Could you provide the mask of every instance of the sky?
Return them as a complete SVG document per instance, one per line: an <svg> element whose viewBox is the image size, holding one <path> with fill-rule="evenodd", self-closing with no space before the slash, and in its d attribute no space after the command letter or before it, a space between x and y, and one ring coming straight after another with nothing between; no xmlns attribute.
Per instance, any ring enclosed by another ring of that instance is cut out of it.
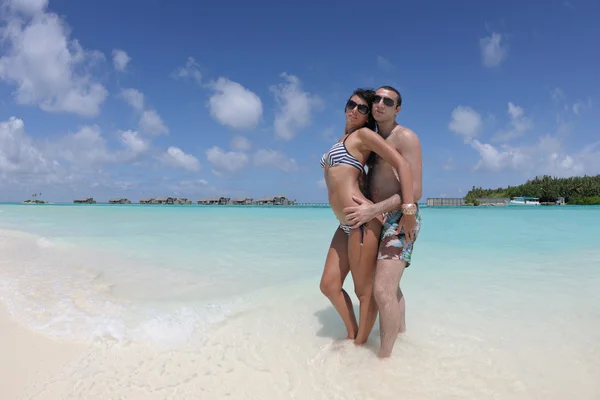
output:
<svg viewBox="0 0 600 400"><path fill-rule="evenodd" d="M482 2L478 1L393 1L376 3L348 0L285 2L272 0L212 2L148 0L142 1L0 0L0 201L22 201L39 192L43 200L59 202L90 196L100 202L123 196L135 202L145 197L174 196L196 200L203 197L259 197L283 195L301 202L327 202L319 158L344 133L344 104L355 88L393 85L403 94L403 106L397 121L419 135L423 153L423 201L428 197L462 197L472 186L495 187L519 184L538 175L568 176L600 173L600 114L596 110L600 100L599 1L571 0Z"/></svg>

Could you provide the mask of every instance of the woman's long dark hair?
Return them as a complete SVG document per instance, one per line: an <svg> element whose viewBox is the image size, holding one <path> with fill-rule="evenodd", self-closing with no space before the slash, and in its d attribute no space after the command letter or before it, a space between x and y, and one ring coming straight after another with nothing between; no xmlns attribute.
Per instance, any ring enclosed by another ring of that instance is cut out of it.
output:
<svg viewBox="0 0 600 400"><path fill-rule="evenodd" d="M377 124L372 115L372 110L373 100L376 94L375 90L363 88L359 88L354 91L348 100L356 95L362 99L366 102L369 108L369 117L367 121L363 127L366 127L376 132L377 132ZM361 188L361 191L367 199L372 200L370 194L369 184L366 173L363 172L362 176L359 179L359 184ZM378 155L372 151L365 165L369 171L373 166Z"/></svg>
<svg viewBox="0 0 600 400"><path fill-rule="evenodd" d="M359 88L352 93L348 99L349 100L355 95L359 97L364 100L369 108L369 115L368 113L369 118L364 126L376 132L377 126L376 122L374 119L372 114L372 110L373 100L375 96L376 92L374 90L365 88Z"/></svg>

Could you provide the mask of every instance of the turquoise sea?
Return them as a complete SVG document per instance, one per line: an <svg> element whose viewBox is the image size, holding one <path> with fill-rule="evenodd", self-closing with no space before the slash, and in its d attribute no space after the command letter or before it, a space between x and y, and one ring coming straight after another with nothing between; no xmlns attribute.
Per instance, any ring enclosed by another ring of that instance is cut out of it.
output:
<svg viewBox="0 0 600 400"><path fill-rule="evenodd" d="M364 348L336 340L346 336L342 322L319 289L319 280L329 242L338 224L328 207L258 207L114 205L34 205L0 204L0 299L17 320L36 331L59 340L82 341L91 345L88 355L57 373L78 378L72 397L130 398L142 387L156 398L193 399L512 399L600 399L600 237L600 207L493 207L423 208L423 224L410 267L401 281L407 304L407 333L398 338L392 358L381 362L375 355L379 339L378 323ZM37 393L42 393L52 383L40 382ZM344 285L352 295L352 278Z"/></svg>

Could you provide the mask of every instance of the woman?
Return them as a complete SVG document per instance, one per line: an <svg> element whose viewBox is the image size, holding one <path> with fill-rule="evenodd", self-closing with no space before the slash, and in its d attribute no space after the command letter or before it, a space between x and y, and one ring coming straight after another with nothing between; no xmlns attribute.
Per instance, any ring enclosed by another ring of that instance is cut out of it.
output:
<svg viewBox="0 0 600 400"><path fill-rule="evenodd" d="M401 195L405 202L411 203L413 198L412 178L408 164L402 156L374 131L375 122L371 114L372 100L376 92L366 89L356 89L345 105L346 124L343 137L321 158L321 165L324 169L324 177L328 190L329 203L340 224L333 236L327 256L320 284L321 291L330 300L345 324L348 334L347 338L354 340L354 344L362 344L366 342L375 322L377 314L377 307L372 295L374 272L381 228L382 216L372 220L359 229L352 229L342 209L357 204L352 198L353 195L369 201L361 190L361 182L365 177L364 167L373 152L395 167L401 183ZM359 324L357 324L351 299L348 294L342 287L348 272L352 273L356 295L359 300Z"/></svg>

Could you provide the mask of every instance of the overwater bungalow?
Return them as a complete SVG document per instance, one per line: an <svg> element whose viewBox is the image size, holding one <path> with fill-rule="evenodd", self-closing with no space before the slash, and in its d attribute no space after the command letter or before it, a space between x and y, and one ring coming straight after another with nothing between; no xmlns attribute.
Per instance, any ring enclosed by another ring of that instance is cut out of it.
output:
<svg viewBox="0 0 600 400"><path fill-rule="evenodd" d="M231 200L231 204L236 205L249 205L253 204L253 199L249 197L244 197L246 198L236 198Z"/></svg>
<svg viewBox="0 0 600 400"><path fill-rule="evenodd" d="M280 196L266 197L261 198L254 202L254 204L263 205L290 205L295 204L295 200L291 200L287 199L287 197L282 195L278 195Z"/></svg>
<svg viewBox="0 0 600 400"><path fill-rule="evenodd" d="M158 197L154 199L153 198L152 204L174 204L176 198L172 197Z"/></svg>
<svg viewBox="0 0 600 400"><path fill-rule="evenodd" d="M255 201L255 204L260 205L273 205L275 197L264 197Z"/></svg>
<svg viewBox="0 0 600 400"><path fill-rule="evenodd" d="M290 205L295 204L295 200L291 200L287 198L288 197L282 195L278 195L273 198L274 200L274 205Z"/></svg>
<svg viewBox="0 0 600 400"><path fill-rule="evenodd" d="M144 198L139 200L139 204L152 204L152 203L154 200L154 198Z"/></svg>
<svg viewBox="0 0 600 400"><path fill-rule="evenodd" d="M197 204L208 205L223 205L227 204L230 200L230 198L226 197L214 197L210 198L202 198L197 201Z"/></svg>
<svg viewBox="0 0 600 400"><path fill-rule="evenodd" d="M74 199L74 203L79 204L94 204L97 202L92 198L94 197L88 197L86 198Z"/></svg>
<svg viewBox="0 0 600 400"><path fill-rule="evenodd" d="M179 197L174 200L174 204L180 204L187 205L192 204L192 201L184 197Z"/></svg>
<svg viewBox="0 0 600 400"><path fill-rule="evenodd" d="M131 201L126 198L112 198L114 199L109 199L109 204L131 204Z"/></svg>

